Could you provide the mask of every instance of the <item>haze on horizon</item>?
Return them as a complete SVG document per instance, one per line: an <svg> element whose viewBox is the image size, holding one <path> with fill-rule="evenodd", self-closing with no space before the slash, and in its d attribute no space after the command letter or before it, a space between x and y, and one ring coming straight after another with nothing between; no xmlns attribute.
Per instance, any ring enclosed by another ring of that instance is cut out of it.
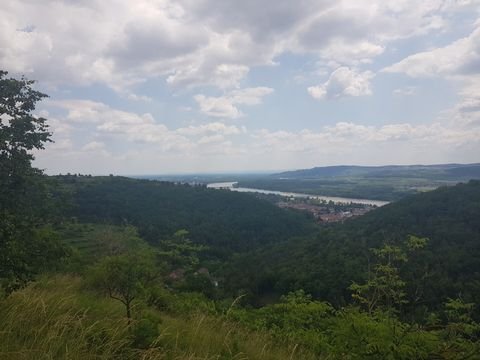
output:
<svg viewBox="0 0 480 360"><path fill-rule="evenodd" d="M38 88L51 96L37 108L37 114L48 118L55 142L37 155L35 166L46 169L46 173L138 174L211 173L273 171L342 164L363 165L463 163L479 163L480 149L480 0L376 0L361 2L357 0L244 1L180 0L122 0L41 1L3 0L0 9L0 68L17 77L23 74L38 81Z"/></svg>

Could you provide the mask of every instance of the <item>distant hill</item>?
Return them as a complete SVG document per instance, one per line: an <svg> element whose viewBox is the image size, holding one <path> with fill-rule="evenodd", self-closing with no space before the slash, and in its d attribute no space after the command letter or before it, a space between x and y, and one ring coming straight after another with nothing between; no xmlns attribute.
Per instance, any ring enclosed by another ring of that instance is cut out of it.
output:
<svg viewBox="0 0 480 360"><path fill-rule="evenodd" d="M311 179L327 177L417 177L450 180L454 178L471 179L480 178L480 163L474 164L449 164L427 165L399 165L377 166L352 166L348 165L336 166L316 167L309 169L304 169L284 172L272 175L273 178L290 179Z"/></svg>
<svg viewBox="0 0 480 360"><path fill-rule="evenodd" d="M460 182L467 182L473 179L480 179L480 163L474 164L455 164L421 165L356 166L345 165L339 166L315 167L316 168L284 172L267 176L249 179L239 179L239 186L246 187L289 192L297 192L318 195L378 200L395 201L410 195L432 190L444 185L454 185Z"/></svg>

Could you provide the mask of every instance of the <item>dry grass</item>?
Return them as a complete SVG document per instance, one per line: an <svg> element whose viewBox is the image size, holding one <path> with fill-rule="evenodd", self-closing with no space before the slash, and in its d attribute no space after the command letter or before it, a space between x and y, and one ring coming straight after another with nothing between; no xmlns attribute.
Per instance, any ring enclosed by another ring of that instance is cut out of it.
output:
<svg viewBox="0 0 480 360"><path fill-rule="evenodd" d="M125 348L128 344L126 321L118 316L109 317L117 313L116 306L112 307L101 299L93 306L89 306L90 298L75 294L80 287L80 278L57 278L47 283L34 285L13 294L1 304L0 315L2 319L2 324L0 336L0 359L113 359L121 349ZM101 319L97 317L98 313L105 311Z"/></svg>
<svg viewBox="0 0 480 360"><path fill-rule="evenodd" d="M158 357L160 349L170 355L162 358L183 359L236 359L240 360L253 359L314 359L310 354L300 352L295 345L285 346L280 346L274 343L268 334L248 331L237 324L218 318L214 318L201 315L197 315L188 322L180 318L163 317L162 330L156 342L158 349L151 349L146 359L158 359L163 357Z"/></svg>
<svg viewBox="0 0 480 360"><path fill-rule="evenodd" d="M133 349L132 344L132 331L128 327L121 304L112 300L100 298L82 291L82 278L66 276L57 276L37 283L17 292L0 302L0 360L38 360L69 359L73 360L136 359L152 360L169 359L181 360L260 359L314 359L310 354L300 352L294 344L281 346L273 342L267 334L248 331L236 324L223 319L198 314L192 317L172 317L165 314L160 314L162 321L159 327L159 336L148 349Z"/></svg>

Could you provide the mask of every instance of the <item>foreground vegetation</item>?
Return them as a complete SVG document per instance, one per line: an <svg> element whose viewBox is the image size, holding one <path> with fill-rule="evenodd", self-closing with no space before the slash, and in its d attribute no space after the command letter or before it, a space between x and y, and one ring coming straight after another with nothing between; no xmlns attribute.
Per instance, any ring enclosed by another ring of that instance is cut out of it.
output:
<svg viewBox="0 0 480 360"><path fill-rule="evenodd" d="M1 302L2 330L0 334L0 359L182 359L288 359L296 352L293 346L274 344L270 335L265 332L255 332L229 320L224 316L214 316L195 311L188 297L177 299L174 305L185 308L190 307L190 312L181 314L162 312L139 301L135 305L135 318L129 325L120 304L114 300L100 297L84 289L83 278L68 276L56 276L42 279L23 290L14 293L7 299ZM299 351L297 355L307 359L310 355Z"/></svg>
<svg viewBox="0 0 480 360"><path fill-rule="evenodd" d="M480 350L477 340L480 325L471 319L472 306L459 300L449 300L442 314L446 320L434 319L426 326L402 322L394 314L380 310L369 313L356 306L336 309L324 302L315 301L300 291L284 297L280 303L257 309L247 309L219 302L213 302L199 295L188 293L175 293L165 289L144 295L135 301L132 321L126 318L122 304L91 291L82 277L67 275L46 276L22 290L15 292L1 302L2 330L0 334L0 359L227 359L433 359L476 359Z"/></svg>

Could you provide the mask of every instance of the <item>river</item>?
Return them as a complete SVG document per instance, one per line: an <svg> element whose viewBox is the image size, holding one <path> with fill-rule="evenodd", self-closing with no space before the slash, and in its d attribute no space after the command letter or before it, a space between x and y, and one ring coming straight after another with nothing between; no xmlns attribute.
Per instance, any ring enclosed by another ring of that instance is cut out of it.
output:
<svg viewBox="0 0 480 360"><path fill-rule="evenodd" d="M253 192L265 194L269 194L282 196L287 197L308 198L326 201L328 202L331 201L335 203L342 204L347 204L351 203L375 206L380 207L385 205L390 202L377 200L361 199L338 197L325 196L308 194L302 193L288 192L269 190L251 188L239 187L234 187L239 182L220 182L218 183L211 183L207 185L207 188L218 189L227 189L232 191L241 192Z"/></svg>

